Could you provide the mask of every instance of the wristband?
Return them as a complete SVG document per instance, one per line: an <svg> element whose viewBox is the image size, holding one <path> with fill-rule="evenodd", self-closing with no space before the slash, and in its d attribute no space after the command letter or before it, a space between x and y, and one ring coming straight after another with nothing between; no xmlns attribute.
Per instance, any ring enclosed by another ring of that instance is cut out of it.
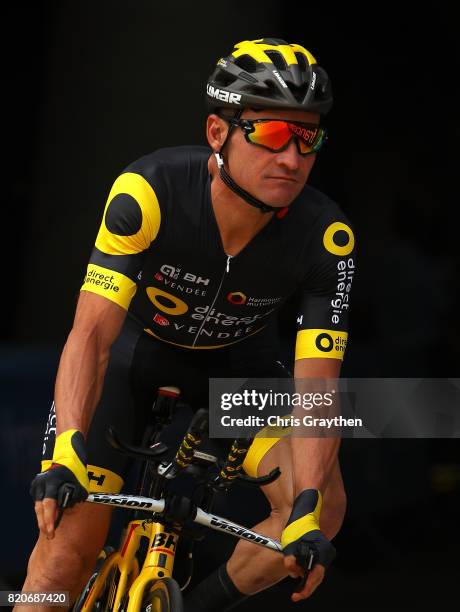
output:
<svg viewBox="0 0 460 612"><path fill-rule="evenodd" d="M309 532L319 530L319 521L322 504L322 496L320 491L315 489L308 489L300 493L295 500L291 514L281 537L281 544L284 551L285 547L298 540Z"/></svg>
<svg viewBox="0 0 460 612"><path fill-rule="evenodd" d="M57 436L54 449L51 469L59 465L67 467L74 475L82 487L88 490L88 478L86 464L87 463L84 439L82 432L76 429L70 429Z"/></svg>

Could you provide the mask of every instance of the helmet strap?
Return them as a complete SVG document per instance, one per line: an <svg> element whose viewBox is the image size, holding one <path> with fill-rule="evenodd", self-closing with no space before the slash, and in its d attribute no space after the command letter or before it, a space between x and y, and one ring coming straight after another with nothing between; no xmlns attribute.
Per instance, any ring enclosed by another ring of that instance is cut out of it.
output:
<svg viewBox="0 0 460 612"><path fill-rule="evenodd" d="M235 127L234 124L230 124L226 137L219 151L215 155L217 162L221 179L227 187L249 204L259 209L262 213L279 212L280 209L266 204L252 195L237 184L228 173L225 169L222 153L224 147L227 142L233 128ZM234 117L238 121L243 113L243 109L239 109L236 113Z"/></svg>
<svg viewBox="0 0 460 612"><path fill-rule="evenodd" d="M243 199L249 204L259 209L262 213L275 212L279 211L279 208L270 206L264 203L252 195L237 184L226 171L224 165L224 161L220 153L215 153L216 158L219 169L220 177L224 184L228 187L237 195Z"/></svg>

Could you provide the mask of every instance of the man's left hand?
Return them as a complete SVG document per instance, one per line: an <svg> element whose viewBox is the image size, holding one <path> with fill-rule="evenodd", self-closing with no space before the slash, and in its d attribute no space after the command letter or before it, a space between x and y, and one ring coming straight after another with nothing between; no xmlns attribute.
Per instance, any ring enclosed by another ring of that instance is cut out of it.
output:
<svg viewBox="0 0 460 612"><path fill-rule="evenodd" d="M285 567L291 577L304 577L305 568L298 564L296 558L298 559L304 544L314 553L313 565L308 574L307 581L300 592L293 593L291 600L295 602L309 597L323 580L327 568L332 562L335 557L336 552L334 547L319 529L319 516L321 508L321 493L317 490L309 489L302 492L296 499L290 517L282 534L281 541L285 558ZM306 564L309 559L304 559Z"/></svg>

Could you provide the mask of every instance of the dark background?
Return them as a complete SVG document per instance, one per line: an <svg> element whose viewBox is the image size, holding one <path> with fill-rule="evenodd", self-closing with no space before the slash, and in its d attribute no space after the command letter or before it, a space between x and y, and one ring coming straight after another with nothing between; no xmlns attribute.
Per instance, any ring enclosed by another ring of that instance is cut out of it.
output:
<svg viewBox="0 0 460 612"><path fill-rule="evenodd" d="M343 372L348 377L458 377L458 294L457 145L459 134L457 82L460 68L457 23L452 11L438 2L430 11L385 3L368 5L367 10L282 1L215 3L103 2L47 2L10 8L4 20L5 40L3 142L7 169L3 232L4 287L1 356L2 403L0 445L4 465L2 483L9 500L1 512L7 532L0 578L9 588L21 585L36 529L27 489L40 453L40 438L52 393L57 361L71 323L78 292L111 183L129 162L159 147L204 142L204 84L217 59L229 53L234 42L272 35L305 45L331 75L336 104L327 121L331 137L313 172L311 183L336 200L354 224L359 247L359 272L354 289L350 340ZM339 604L342 609L432 609L432 605L454 601L454 577L458 577L460 466L457 440L345 440L342 447L342 463L349 500L347 520L335 542L340 554L324 586L308 604L312 611ZM210 565L220 563L232 540L212 535L202 549L198 577ZM233 518L249 524L240 507L254 506L254 521L265 508L260 498L234 493L229 503ZM289 607L286 592L293 586L286 582L246 603ZM296 296L280 314L286 355L291 347Z"/></svg>

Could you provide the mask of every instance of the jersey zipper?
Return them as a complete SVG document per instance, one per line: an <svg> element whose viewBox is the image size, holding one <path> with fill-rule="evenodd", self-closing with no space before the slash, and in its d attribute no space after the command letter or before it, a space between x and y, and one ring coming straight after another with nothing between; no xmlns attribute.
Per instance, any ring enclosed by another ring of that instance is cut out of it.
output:
<svg viewBox="0 0 460 612"><path fill-rule="evenodd" d="M211 305L206 316L201 325L197 333L193 342L192 346L195 347L198 340L200 334L208 319L216 301L220 293L226 274L228 274L230 269L230 260L234 257L231 255L227 255L226 267L222 275L218 289L215 295Z"/></svg>

